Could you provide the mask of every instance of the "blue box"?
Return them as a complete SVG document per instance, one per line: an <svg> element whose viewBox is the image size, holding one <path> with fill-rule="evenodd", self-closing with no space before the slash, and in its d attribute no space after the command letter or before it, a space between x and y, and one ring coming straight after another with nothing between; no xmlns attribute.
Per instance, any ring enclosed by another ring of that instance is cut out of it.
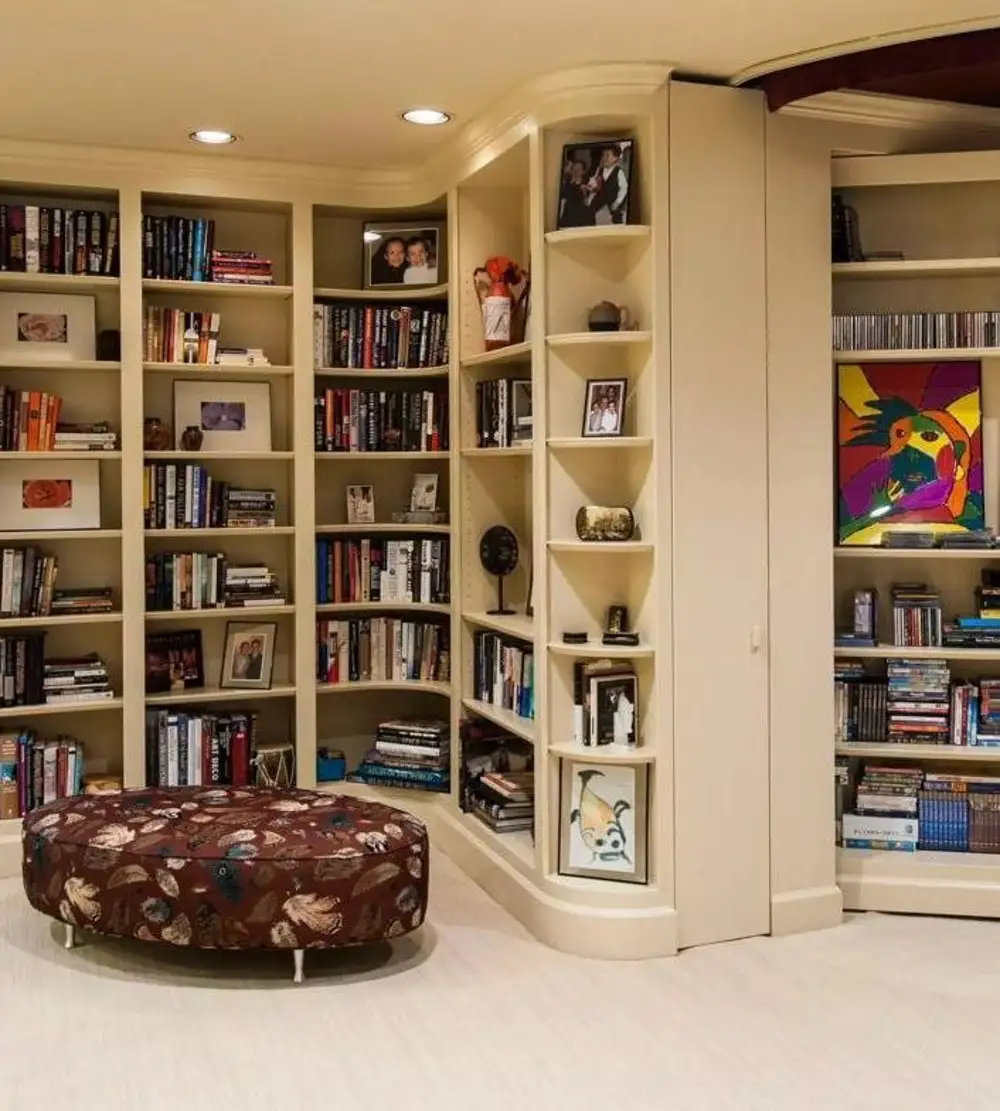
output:
<svg viewBox="0 0 1000 1111"><path fill-rule="evenodd" d="M346 776L346 760L343 753L339 751L333 751L321 750L317 756L317 782L331 782L344 780Z"/></svg>

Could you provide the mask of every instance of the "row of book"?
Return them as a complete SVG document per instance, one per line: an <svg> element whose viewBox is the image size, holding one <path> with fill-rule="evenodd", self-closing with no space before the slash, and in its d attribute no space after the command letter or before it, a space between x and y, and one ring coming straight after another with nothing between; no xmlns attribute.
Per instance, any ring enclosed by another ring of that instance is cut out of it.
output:
<svg viewBox="0 0 1000 1111"><path fill-rule="evenodd" d="M533 433L530 378L520 379L500 378L476 382L476 447L481 448L504 448L531 441Z"/></svg>
<svg viewBox="0 0 1000 1111"><path fill-rule="evenodd" d="M143 215L143 278L195 281L211 281L211 258L215 233L215 221L202 218L193 219L184 217Z"/></svg>
<svg viewBox="0 0 1000 1111"><path fill-rule="evenodd" d="M442 388L421 390L374 390L346 389L327 389L314 399L314 448L318 452L447 451L449 444L447 389Z"/></svg>
<svg viewBox="0 0 1000 1111"><path fill-rule="evenodd" d="M241 712L216 714L190 710L151 710L146 712L146 780L148 785L162 787L227 785L244 786L252 782L257 736L257 714Z"/></svg>
<svg viewBox="0 0 1000 1111"><path fill-rule="evenodd" d="M605 658L575 661L573 667L573 741L584 746L602 746L610 744L636 745L638 741L638 678L631 660Z"/></svg>
<svg viewBox="0 0 1000 1111"><path fill-rule="evenodd" d="M1000 346L1000 311L979 311L975 312L861 312L833 315L833 345L836 350L882 350L988 348Z"/></svg>
<svg viewBox="0 0 1000 1111"><path fill-rule="evenodd" d="M941 599L938 592L922 583L903 583L892 586L892 607L894 642L897 646L907 647L926 646L936 647L942 644L943 629Z"/></svg>
<svg viewBox="0 0 1000 1111"><path fill-rule="evenodd" d="M426 538L390 539L366 538L335 540L319 539L316 543L317 598L318 604L365 603L447 603L449 599L450 567L450 544L448 538Z"/></svg>
<svg viewBox="0 0 1000 1111"><path fill-rule="evenodd" d="M7 452L95 451L116 450L119 438L107 422L64 423L59 420L62 410L62 397L42 391L18 390L0 384L0 451Z"/></svg>
<svg viewBox="0 0 1000 1111"><path fill-rule="evenodd" d="M0 271L78 275L118 276L119 272L119 212L0 203Z"/></svg>
<svg viewBox="0 0 1000 1111"><path fill-rule="evenodd" d="M218 340L221 323L221 313L205 311L190 311L146 305L143 324L144 361L183 364L215 364L218 356Z"/></svg>
<svg viewBox="0 0 1000 1111"><path fill-rule="evenodd" d="M533 719L535 712L535 663L533 650L529 642L513 639L491 631L482 630L475 633L473 640L473 691L476 699L513 713L522 718Z"/></svg>
<svg viewBox="0 0 1000 1111"><path fill-rule="evenodd" d="M0 820L22 818L38 807L69 796L81 794L83 787L84 747L82 743L70 736L45 739L32 729L0 734Z"/></svg>
<svg viewBox="0 0 1000 1111"><path fill-rule="evenodd" d="M158 464L144 466L143 492L144 526L147 530L220 528L273 528L276 524L276 492L271 489L246 489L213 479L206 468L199 464Z"/></svg>
<svg viewBox="0 0 1000 1111"><path fill-rule="evenodd" d="M327 684L362 681L449 681L450 665L448 632L446 624L389 617L366 617L333 621L317 620L317 681Z"/></svg>
<svg viewBox="0 0 1000 1111"><path fill-rule="evenodd" d="M29 617L83 613L105 613L113 611L114 605L111 587L83 587L64 590L55 590L58 566L56 557L45 554L34 545L23 548L4 548L0 557L0 617Z"/></svg>
<svg viewBox="0 0 1000 1111"><path fill-rule="evenodd" d="M183 611L216 608L284 605L286 601L275 573L264 564L240 565L230 564L224 553L187 552L183 553L158 553L146 555L146 611Z"/></svg>
<svg viewBox="0 0 1000 1111"><path fill-rule="evenodd" d="M447 792L450 788L450 728L447 722L439 720L393 719L377 724L373 745L350 777L351 781L386 787L400 787L433 792Z"/></svg>
<svg viewBox="0 0 1000 1111"><path fill-rule="evenodd" d="M497 834L507 834L534 830L535 789L533 765L533 751L530 744L513 736L501 728L477 717L462 721L460 732L460 805L464 811L472 814Z"/></svg>
<svg viewBox="0 0 1000 1111"><path fill-rule="evenodd" d="M314 304L314 364L320 368L371 369L417 369L444 366L448 363L448 315L446 305L433 303L414 306L402 304L364 304L348 303Z"/></svg>

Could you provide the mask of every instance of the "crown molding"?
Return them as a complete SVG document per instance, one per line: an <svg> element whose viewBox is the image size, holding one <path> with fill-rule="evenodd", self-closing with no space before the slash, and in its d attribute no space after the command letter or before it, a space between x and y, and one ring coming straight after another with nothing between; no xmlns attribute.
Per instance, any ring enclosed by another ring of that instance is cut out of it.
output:
<svg viewBox="0 0 1000 1111"><path fill-rule="evenodd" d="M782 107L777 114L805 117L838 123L924 132L937 132L943 129L968 134L972 133L991 134L1000 133L1000 109L980 106L862 92L833 91L812 96Z"/></svg>

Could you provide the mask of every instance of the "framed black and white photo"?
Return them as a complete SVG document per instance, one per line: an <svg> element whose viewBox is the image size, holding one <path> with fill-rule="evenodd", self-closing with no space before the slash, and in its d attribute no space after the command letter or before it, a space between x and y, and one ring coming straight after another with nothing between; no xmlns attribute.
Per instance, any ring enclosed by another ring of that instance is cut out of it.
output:
<svg viewBox="0 0 1000 1111"><path fill-rule="evenodd" d="M0 293L0 362L16 364L63 361L93 361L96 355L95 300L92 296L52 294L12 293Z"/></svg>
<svg viewBox="0 0 1000 1111"><path fill-rule="evenodd" d="M601 764L565 759L561 761L558 870L560 874L641 884L647 883L648 792L648 765Z"/></svg>
<svg viewBox="0 0 1000 1111"><path fill-rule="evenodd" d="M530 379L516 379L510 381L511 415L511 436L513 444L530 444L533 439L532 383Z"/></svg>
<svg viewBox="0 0 1000 1111"><path fill-rule="evenodd" d="M182 437L186 428L194 426L203 432L202 451L271 451L270 385L266 382L210 381L202 380L176 380L173 385L175 449L183 450Z"/></svg>
<svg viewBox="0 0 1000 1111"><path fill-rule="evenodd" d="M636 674L595 675L590 680L589 703L590 719L590 742L598 746L614 744L634 747L637 743L638 697L638 683Z"/></svg>
<svg viewBox="0 0 1000 1111"><path fill-rule="evenodd" d="M347 523L353 525L375 524L375 516L374 489L372 485L347 485Z"/></svg>
<svg viewBox="0 0 1000 1111"><path fill-rule="evenodd" d="M587 381L582 433L583 437L596 438L623 435L624 417L628 380L624 378L616 379L592 379Z"/></svg>
<svg viewBox="0 0 1000 1111"><path fill-rule="evenodd" d="M73 530L100 529L101 523L100 464L96 461L32 460L28 452L26 459L8 459L0 470L0 531Z"/></svg>
<svg viewBox="0 0 1000 1111"><path fill-rule="evenodd" d="M228 622L226 629L226 636L219 687L226 688L257 690L271 689L277 631L277 622Z"/></svg>
<svg viewBox="0 0 1000 1111"><path fill-rule="evenodd" d="M439 478L436 473L414 474L410 500L410 511L415 512L432 512L437 509L438 487Z"/></svg>
<svg viewBox="0 0 1000 1111"><path fill-rule="evenodd" d="M564 146L563 151L556 229L624 224L629 223L631 212L632 178L634 170L634 140L626 138L583 141Z"/></svg>
<svg viewBox="0 0 1000 1111"><path fill-rule="evenodd" d="M418 223L393 222L385 223L377 222L365 223L363 233L364 259L364 288L369 289L381 289L398 287L402 293L408 287L436 286L445 280L444 223L430 221Z"/></svg>

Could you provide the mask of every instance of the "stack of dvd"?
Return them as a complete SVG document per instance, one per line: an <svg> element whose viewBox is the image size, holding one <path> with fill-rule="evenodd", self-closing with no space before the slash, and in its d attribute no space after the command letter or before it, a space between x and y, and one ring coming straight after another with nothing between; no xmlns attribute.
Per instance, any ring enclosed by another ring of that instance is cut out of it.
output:
<svg viewBox="0 0 1000 1111"><path fill-rule="evenodd" d="M889 661L887 668L888 690L888 741L899 743L945 744L950 740L949 715L950 670L946 661L941 659L920 660L902 659Z"/></svg>

